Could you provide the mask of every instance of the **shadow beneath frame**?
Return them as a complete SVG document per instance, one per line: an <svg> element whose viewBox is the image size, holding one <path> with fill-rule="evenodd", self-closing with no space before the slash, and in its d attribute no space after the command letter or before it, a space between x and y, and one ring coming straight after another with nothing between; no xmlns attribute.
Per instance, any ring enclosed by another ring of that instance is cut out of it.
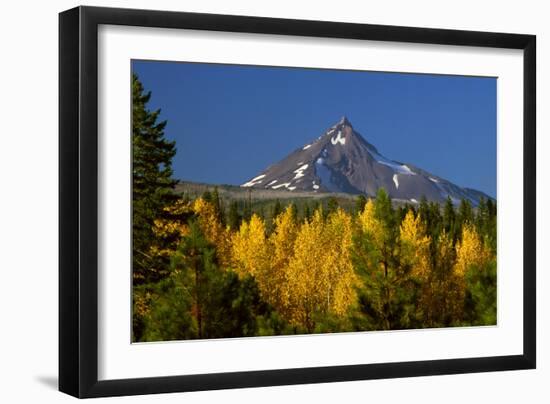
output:
<svg viewBox="0 0 550 404"><path fill-rule="evenodd" d="M46 376L36 376L35 379L37 381L43 385L49 388L56 390L58 390L58 380L57 376L54 376L48 375Z"/></svg>

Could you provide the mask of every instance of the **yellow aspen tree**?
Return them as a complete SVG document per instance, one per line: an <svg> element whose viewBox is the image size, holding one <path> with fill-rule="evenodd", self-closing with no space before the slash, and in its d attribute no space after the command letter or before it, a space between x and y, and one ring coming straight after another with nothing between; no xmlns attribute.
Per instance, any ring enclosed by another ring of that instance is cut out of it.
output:
<svg viewBox="0 0 550 404"><path fill-rule="evenodd" d="M265 224L260 217L255 214L251 218L249 222L243 221L238 231L232 236L232 252L233 264L237 273L241 276L250 275L255 277L259 283L265 276L269 262L270 262L269 253L265 231Z"/></svg>
<svg viewBox="0 0 550 404"><path fill-rule="evenodd" d="M350 215L340 208L330 215L325 226L323 237L326 247L325 251L326 255L321 270L323 277L327 282L326 299L327 297L327 306L326 310L331 313L341 316L345 314L350 306L356 302L356 292L357 278L351 261L352 237L352 221Z"/></svg>
<svg viewBox="0 0 550 404"><path fill-rule="evenodd" d="M319 267L322 263L324 258L324 245L322 245L322 235L324 224L323 216L321 210L316 210L311 220L303 223L300 228L297 235L294 247L294 254L293 258L290 262L288 270L289 292L289 301L291 309L289 321L294 324L304 326L309 332L313 332L315 324L313 316L320 299L325 300L321 298L319 279Z"/></svg>
<svg viewBox="0 0 550 404"><path fill-rule="evenodd" d="M216 256L222 268L226 268L230 266L231 262L231 233L229 228L223 226L218 219L213 204L204 200L203 198L197 198L193 203L192 208L199 219L199 225L206 239L216 247Z"/></svg>
<svg viewBox="0 0 550 404"><path fill-rule="evenodd" d="M430 237L426 235L425 227L419 215L415 216L413 211L409 210L402 222L400 228L400 233L401 261L410 267L413 275L418 278L427 281L430 275L429 248L431 242Z"/></svg>
<svg viewBox="0 0 550 404"><path fill-rule="evenodd" d="M294 208L291 204L285 211L277 216L274 221L275 228L269 239L269 247L272 252L269 271L269 284L262 285L262 289L265 289L264 295L266 295L268 302L276 308L282 315L288 312L290 303L289 298L288 266L294 252L294 245L298 229L294 217L295 215Z"/></svg>
<svg viewBox="0 0 550 404"><path fill-rule="evenodd" d="M361 231L369 235L372 239L376 247L380 248L381 250L385 240L385 231L383 224L376 216L376 209L375 204L372 199L369 199L365 205L363 211L359 214L358 221Z"/></svg>
<svg viewBox="0 0 550 404"><path fill-rule="evenodd" d="M456 253L456 261L453 270L453 293L454 301L452 302L453 316L456 321L461 321L463 314L463 306L466 290L466 273L472 267L483 268L490 258L490 252L486 249L482 239L478 234L473 224L465 223L463 226L460 240L456 245L455 249Z"/></svg>
<svg viewBox="0 0 550 404"><path fill-rule="evenodd" d="M326 223L320 210L315 211L312 219L303 223L296 237L294 248L294 255L290 262L288 271L289 289L289 299L292 310L290 321L306 328L309 332L313 332L315 327L314 314L329 315L344 315L351 304L355 303L355 274L350 260L351 236L351 217L340 209L330 215Z"/></svg>
<svg viewBox="0 0 550 404"><path fill-rule="evenodd" d="M461 239L456 246L456 263L454 269L455 273L463 279L470 266L483 266L490 258L490 253L486 248L481 238L472 224L467 223L463 226Z"/></svg>

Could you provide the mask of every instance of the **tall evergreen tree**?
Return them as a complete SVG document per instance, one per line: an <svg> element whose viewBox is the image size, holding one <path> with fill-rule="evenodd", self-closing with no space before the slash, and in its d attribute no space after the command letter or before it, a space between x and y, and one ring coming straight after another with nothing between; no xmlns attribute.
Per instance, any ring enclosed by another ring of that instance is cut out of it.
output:
<svg viewBox="0 0 550 404"><path fill-rule="evenodd" d="M239 214L239 209L238 202L236 201L232 201L229 206L228 220L228 224L232 230L238 230L239 227L241 222L241 218Z"/></svg>
<svg viewBox="0 0 550 404"><path fill-rule="evenodd" d="M486 203L487 207L488 220L487 225L487 234L489 241L491 247L494 253L496 253L497 241L497 209L496 202L494 202L489 198Z"/></svg>
<svg viewBox="0 0 550 404"><path fill-rule="evenodd" d="M455 239L455 226L456 216L454 206L450 197L447 197L443 210L443 228L447 234L449 234L454 241Z"/></svg>
<svg viewBox="0 0 550 404"><path fill-rule="evenodd" d="M367 201L367 199L364 195L360 194L356 199L355 204L355 210L356 214L360 214L363 211Z"/></svg>
<svg viewBox="0 0 550 404"><path fill-rule="evenodd" d="M132 77L132 111L133 193L133 279L136 284L158 280L169 272L166 264L154 260L149 253L150 248L155 242L155 236L152 230L154 220L166 214L163 209L173 198L173 188L177 182L172 178L172 169L171 162L176 153L175 142L171 142L165 139L164 132L166 121L158 122L160 110L152 111L146 107L151 97L151 92L145 92L144 87L135 73Z"/></svg>
<svg viewBox="0 0 550 404"><path fill-rule="evenodd" d="M210 203L213 203L213 196L211 192L208 189L204 191L201 197L202 197L203 200Z"/></svg>
<svg viewBox="0 0 550 404"><path fill-rule="evenodd" d="M305 221L309 221L312 215L312 213L310 209L309 203L307 202L306 201L304 208L304 215L303 220Z"/></svg>
<svg viewBox="0 0 550 404"><path fill-rule="evenodd" d="M459 206L458 211L458 218L461 229L466 223L473 224L474 222L474 213L472 205L468 200L464 199L462 199Z"/></svg>
<svg viewBox="0 0 550 404"><path fill-rule="evenodd" d="M282 213L282 206L278 198L275 202L272 212L272 219L275 220L278 215Z"/></svg>
<svg viewBox="0 0 550 404"><path fill-rule="evenodd" d="M211 194L211 202L214 208L215 215L217 220L223 225L225 225L225 212L222 200L219 196L218 188L214 186L214 189Z"/></svg>
<svg viewBox="0 0 550 404"><path fill-rule="evenodd" d="M244 204L243 216L243 220L249 221L251 219L252 215L252 205L251 190L252 189L248 188L247 193L247 197Z"/></svg>

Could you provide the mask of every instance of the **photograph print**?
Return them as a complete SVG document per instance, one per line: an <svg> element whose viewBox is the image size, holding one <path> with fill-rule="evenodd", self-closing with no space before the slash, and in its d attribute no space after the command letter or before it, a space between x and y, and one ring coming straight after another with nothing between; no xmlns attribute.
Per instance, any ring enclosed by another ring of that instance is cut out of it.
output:
<svg viewBox="0 0 550 404"><path fill-rule="evenodd" d="M143 342L461 327L497 325L497 137L497 77L484 77L160 61L133 60L131 66L132 134L132 342Z"/></svg>

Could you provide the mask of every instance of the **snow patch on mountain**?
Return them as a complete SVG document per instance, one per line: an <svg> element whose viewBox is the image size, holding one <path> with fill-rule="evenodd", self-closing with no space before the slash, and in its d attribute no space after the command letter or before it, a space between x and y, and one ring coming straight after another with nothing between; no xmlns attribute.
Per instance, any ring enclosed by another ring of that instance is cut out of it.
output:
<svg viewBox="0 0 550 404"><path fill-rule="evenodd" d="M309 145L305 145L303 148L303 150L306 150L311 147L311 144L307 144Z"/></svg>
<svg viewBox="0 0 550 404"><path fill-rule="evenodd" d="M251 187L255 185L259 184L263 181L261 179L265 177L267 175L263 174L262 174L245 183L240 186L245 187Z"/></svg>
<svg viewBox="0 0 550 404"><path fill-rule="evenodd" d="M272 185L272 189L278 189L282 187L288 188L291 184L289 181L288 183L284 183L273 186Z"/></svg>
<svg viewBox="0 0 550 404"><path fill-rule="evenodd" d="M341 145L345 145L345 143L346 139L340 135L342 135L342 132L340 131L339 130L336 137L332 137L331 140L332 145L337 145L335 144L340 143Z"/></svg>
<svg viewBox="0 0 550 404"><path fill-rule="evenodd" d="M369 153L373 156L378 163L388 166L393 169L396 173L408 175L416 175L407 165L401 164L387 158L378 153L373 150L369 149Z"/></svg>
<svg viewBox="0 0 550 404"><path fill-rule="evenodd" d="M398 178L398 174L394 174L393 177L393 181L395 184L396 189L398 189L399 185Z"/></svg>
<svg viewBox="0 0 550 404"><path fill-rule="evenodd" d="M305 175L304 172L308 167L308 164L304 164L306 165L302 165L302 166L293 172L296 174L294 178L292 179L297 179L302 177Z"/></svg>

